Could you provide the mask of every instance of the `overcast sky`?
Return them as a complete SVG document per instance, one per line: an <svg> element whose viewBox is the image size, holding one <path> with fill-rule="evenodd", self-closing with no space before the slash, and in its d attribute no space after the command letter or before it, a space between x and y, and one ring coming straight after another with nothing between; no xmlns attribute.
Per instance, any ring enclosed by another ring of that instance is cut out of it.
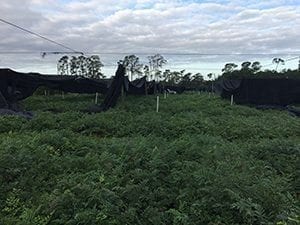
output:
<svg viewBox="0 0 300 225"><path fill-rule="evenodd" d="M275 56L287 59L300 55L300 0L294 0L201 0L121 0L81 0L1 0L0 18L11 22L52 39L79 51L103 53L100 57L106 66L103 70L107 75L113 71L118 60L123 58L125 53L133 53L140 56L141 60L146 62L146 55L157 53L162 53L169 62L166 68L170 68L175 70L184 69L188 71L206 73L210 71L218 74L222 66L227 62L239 63L245 60L255 61L259 60L264 64L269 64ZM22 71L32 71L46 73L55 73L57 56L47 56L42 59L39 53L43 51L65 51L65 49L21 31L0 22L0 67L8 67ZM272 54L263 56L259 55L240 56L224 55L220 56L208 55L181 55L185 53L220 54L238 53L265 54ZM287 63L287 67L296 68L298 60L294 60ZM3 54L3 52L21 52L34 52L30 54ZM104 53L119 53L110 55ZM171 54L182 54L176 56Z"/></svg>

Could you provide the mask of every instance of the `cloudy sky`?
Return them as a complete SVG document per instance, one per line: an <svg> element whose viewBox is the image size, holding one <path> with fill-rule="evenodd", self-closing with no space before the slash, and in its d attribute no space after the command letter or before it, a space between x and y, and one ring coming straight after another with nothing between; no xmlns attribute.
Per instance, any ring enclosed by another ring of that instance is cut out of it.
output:
<svg viewBox="0 0 300 225"><path fill-rule="evenodd" d="M76 50L89 54L98 53L105 65L103 71L109 75L115 68L116 62L127 54L132 53L140 56L141 60L146 63L146 56L157 53L163 54L169 63L165 67L175 70L184 69L188 71L205 73L212 72L218 74L225 62L234 62L238 64L245 60L260 61L264 64L270 64L275 56L288 59L300 56L300 0L172 0L80 0L1 0L0 18L45 36ZM40 52L47 51L66 51L63 48L33 36L1 22L0 23L0 67L9 67L21 71L32 71L44 73L55 73L58 55L48 55L44 58L40 57ZM296 68L299 59L286 62L286 67ZM274 65L267 67L272 69Z"/></svg>

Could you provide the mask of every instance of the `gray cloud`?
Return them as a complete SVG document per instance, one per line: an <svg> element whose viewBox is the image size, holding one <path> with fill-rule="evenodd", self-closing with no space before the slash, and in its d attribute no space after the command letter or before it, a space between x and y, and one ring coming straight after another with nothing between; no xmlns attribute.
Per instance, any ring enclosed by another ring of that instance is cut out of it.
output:
<svg viewBox="0 0 300 225"><path fill-rule="evenodd" d="M4 0L0 9L0 17L32 30L80 51L96 52L139 53L179 53L189 52L212 53L283 53L300 52L300 7L297 1L272 0L268 1L249 0L246 5L245 1L237 0L207 1L203 4L192 1L173 1L159 0L155 1L143 0L127 0L123 1L109 0L98 0L76 1L33 0L23 1L21 5L19 0ZM51 72L55 71L55 63L58 56L52 56L42 60L37 53L43 51L50 51L65 50L60 47L34 37L1 23L0 28L0 51L22 51L37 52L35 55L0 55L0 65L12 67L23 70L28 70L32 65L32 70L37 70L43 72L52 68ZM194 66L202 60L206 62L215 60L224 61L219 58L209 59L188 59L181 56L182 63L188 67L189 62ZM124 55L108 56L101 57L111 65ZM168 61L180 64L179 56Z"/></svg>

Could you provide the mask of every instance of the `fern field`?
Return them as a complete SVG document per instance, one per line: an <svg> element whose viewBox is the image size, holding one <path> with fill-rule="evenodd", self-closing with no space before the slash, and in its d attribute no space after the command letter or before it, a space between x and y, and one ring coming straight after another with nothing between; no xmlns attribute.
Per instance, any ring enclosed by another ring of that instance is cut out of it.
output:
<svg viewBox="0 0 300 225"><path fill-rule="evenodd" d="M159 112L155 113L156 101L155 96L127 96L118 102L117 107L106 112L97 114L86 114L81 111L93 103L94 95L66 95L64 99L59 95L49 96L34 96L23 102L25 108L34 112L36 116L31 120L15 117L0 117L0 224L9 225L97 225L141 224L165 225L231 225L264 224L293 225L300 224L300 119L285 112L272 110L260 111L250 107L234 105L217 97L206 94L185 94L181 95L170 95L166 100L161 95Z"/></svg>

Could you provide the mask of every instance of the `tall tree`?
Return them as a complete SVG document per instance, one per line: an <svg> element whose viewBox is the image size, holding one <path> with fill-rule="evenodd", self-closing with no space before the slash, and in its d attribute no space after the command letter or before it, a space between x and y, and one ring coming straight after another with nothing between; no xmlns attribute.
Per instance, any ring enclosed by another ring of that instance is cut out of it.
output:
<svg viewBox="0 0 300 225"><path fill-rule="evenodd" d="M158 75L162 73L157 72L163 67L163 64L164 66L167 62L167 61L163 56L159 54L156 54L152 56L148 56L149 63L150 67L150 73L154 74L154 77L157 81L159 77Z"/></svg>
<svg viewBox="0 0 300 225"><path fill-rule="evenodd" d="M69 73L69 60L68 56L64 55L66 56L61 57L58 62L57 66L57 70L58 74L63 75L68 75Z"/></svg>
<svg viewBox="0 0 300 225"><path fill-rule="evenodd" d="M192 78L193 81L202 83L204 80L204 78L202 74L201 73L197 73L193 75Z"/></svg>
<svg viewBox="0 0 300 225"><path fill-rule="evenodd" d="M183 72L180 83L181 84L184 86L189 86L192 78L192 74L188 72L189 73L185 73L185 75Z"/></svg>
<svg viewBox="0 0 300 225"><path fill-rule="evenodd" d="M223 73L232 73L236 67L238 67L236 64L232 63L229 63L225 64L224 68L222 70Z"/></svg>
<svg viewBox="0 0 300 225"><path fill-rule="evenodd" d="M213 77L213 73L209 73L208 75L207 73L207 77L210 79Z"/></svg>
<svg viewBox="0 0 300 225"><path fill-rule="evenodd" d="M78 71L79 75L83 76L87 76L87 58L85 56L81 55L82 56L79 56L77 61L78 67Z"/></svg>
<svg viewBox="0 0 300 225"><path fill-rule="evenodd" d="M138 57L135 55L127 55L129 56L125 56L122 62L125 67L127 72L128 72L128 76L133 80L134 75L140 76L142 74L142 70L143 66L139 61L139 57Z"/></svg>
<svg viewBox="0 0 300 225"><path fill-rule="evenodd" d="M182 75L182 71L178 72L179 71L174 71L172 72L171 72L170 76L169 83L174 84L178 84L180 82Z"/></svg>
<svg viewBox="0 0 300 225"><path fill-rule="evenodd" d="M162 74L162 76L164 80L164 82L168 82L171 78L171 71L168 69L166 69Z"/></svg>
<svg viewBox="0 0 300 225"><path fill-rule="evenodd" d="M204 78L202 74L201 73L197 73L193 75L191 80L191 84L190 86L195 88L199 88L203 83L204 82Z"/></svg>
<svg viewBox="0 0 300 225"><path fill-rule="evenodd" d="M244 71L249 71L250 70L251 62L247 61L245 63L244 61L241 65L241 70Z"/></svg>
<svg viewBox="0 0 300 225"><path fill-rule="evenodd" d="M258 72L261 68L262 67L260 63L261 62L256 61L252 63L251 68L254 73Z"/></svg>
<svg viewBox="0 0 300 225"><path fill-rule="evenodd" d="M162 71L158 70L155 72L155 78L156 76L157 80L161 80L163 77Z"/></svg>
<svg viewBox="0 0 300 225"><path fill-rule="evenodd" d="M100 59L101 58L97 55L92 55L86 59L87 61L87 76L91 78L97 79L104 78L104 76L102 72L101 74L101 68L104 66Z"/></svg>
<svg viewBox="0 0 300 225"><path fill-rule="evenodd" d="M251 68L251 65L252 63L248 61L246 61L242 63L241 66L240 73L244 75L245 76L250 76L254 73L253 72Z"/></svg>
<svg viewBox="0 0 300 225"><path fill-rule="evenodd" d="M283 59L279 58L274 58L272 61L273 64L276 64L276 70L275 68L276 73L277 71L279 64L282 65L286 64L285 63L285 61Z"/></svg>
<svg viewBox="0 0 300 225"><path fill-rule="evenodd" d="M70 63L70 74L73 75L77 75L78 73L78 64L77 62L78 60L76 56L72 56L72 57L69 63Z"/></svg>
<svg viewBox="0 0 300 225"><path fill-rule="evenodd" d="M99 56L95 55L88 57L82 56L77 57L73 55L69 60L68 56L65 56L60 59L57 66L60 74L67 74L84 76L85 77L96 78L96 79L104 77L104 76L101 72L101 67L103 67L103 65L101 61Z"/></svg>
<svg viewBox="0 0 300 225"><path fill-rule="evenodd" d="M145 76L148 77L150 78L148 79L152 79L150 77L150 70L148 65L144 65L143 70Z"/></svg>

